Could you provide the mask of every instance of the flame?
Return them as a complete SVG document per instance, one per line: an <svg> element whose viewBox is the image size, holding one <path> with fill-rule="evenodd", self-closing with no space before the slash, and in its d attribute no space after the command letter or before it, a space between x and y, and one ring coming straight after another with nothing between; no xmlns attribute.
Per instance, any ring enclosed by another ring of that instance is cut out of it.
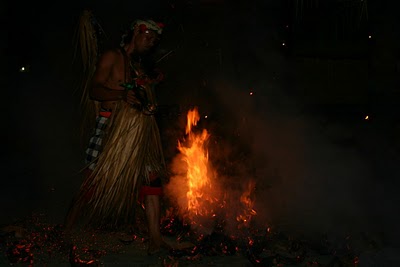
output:
<svg viewBox="0 0 400 267"><path fill-rule="evenodd" d="M192 131L194 125L195 127L200 119L201 118L196 107L188 112L187 117L186 133L188 137L186 146L179 142L178 143L178 149L183 156L183 160L187 163L187 171L186 176L188 189L186 194L187 200L187 209L190 220L192 219L197 215L207 215L214 212L212 210L208 210L206 203L213 203L214 199L210 195L212 187L211 179L212 173L210 169L208 151L206 148L206 142L210 135L205 129L199 134Z"/></svg>
<svg viewBox="0 0 400 267"><path fill-rule="evenodd" d="M218 176L209 159L209 153L207 146L210 135L206 129L195 129L201 117L196 107L187 112L186 135L182 141L178 141L177 149L179 153L173 162L173 175L170 182L167 187L167 194L175 198L178 206L178 212L184 221L200 232L208 232L218 224L219 220L223 221L225 226L230 229L248 227L252 218L258 213L252 208L255 201L253 195L256 183L252 180L246 185L243 193L236 194L236 189L232 189L231 195L226 187L222 190L223 185L221 177Z"/></svg>
<svg viewBox="0 0 400 267"><path fill-rule="evenodd" d="M248 227L252 217L256 215L257 215L257 213L253 208L255 200L251 198L255 189L255 182L254 180L250 180L248 184L247 189L242 194L240 198L240 202L242 203L243 207L243 213L237 216L237 220L240 224L239 223L239 228L245 226L243 227Z"/></svg>

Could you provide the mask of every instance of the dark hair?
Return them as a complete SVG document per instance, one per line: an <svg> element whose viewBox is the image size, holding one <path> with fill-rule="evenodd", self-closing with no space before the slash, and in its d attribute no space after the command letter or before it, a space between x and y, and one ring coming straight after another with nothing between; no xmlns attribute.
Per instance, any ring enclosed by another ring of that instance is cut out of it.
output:
<svg viewBox="0 0 400 267"><path fill-rule="evenodd" d="M130 42L134 34L134 29L131 29L127 30L122 36L122 40L120 41L124 44L126 44Z"/></svg>

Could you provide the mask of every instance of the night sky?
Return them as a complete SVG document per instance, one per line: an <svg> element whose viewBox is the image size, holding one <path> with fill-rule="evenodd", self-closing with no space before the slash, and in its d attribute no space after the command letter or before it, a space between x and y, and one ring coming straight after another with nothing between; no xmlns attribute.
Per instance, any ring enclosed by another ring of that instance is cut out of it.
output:
<svg viewBox="0 0 400 267"><path fill-rule="evenodd" d="M159 103L165 107L179 106L183 114L161 119L160 124L167 158L173 157L177 140L183 133L184 112L191 106L198 106L202 116L208 115L200 125L208 128L215 143L210 149L210 156L214 162L225 166L243 156L247 159L234 166L234 175L223 179L247 180L250 176L256 177L259 193L256 204L261 219L295 232L328 232L343 233L357 231L383 232L388 242L398 235L398 198L399 178L400 123L397 105L399 98L399 22L394 10L399 8L382 1L368 1L368 15L348 12L360 10L353 5L341 6L333 1L308 1L321 2L319 6L309 6L299 14L291 1L225 1L221 0L173 1L108 1L54 1L46 4L29 1L16 2L1 8L2 26L7 35L1 47L5 59L1 78L5 125L3 143L1 202L1 225L34 212L46 213L55 222L61 221L71 200L82 180L79 172L83 166L83 146L79 137L79 95L75 92L81 76L80 58L73 62L74 38L78 17L84 8L90 8L104 29L103 47L118 45L121 33L132 20L141 17L151 17L165 22L166 28L159 49L159 55L170 54L159 64L168 79L159 87ZM24 66L28 72L18 71Z"/></svg>

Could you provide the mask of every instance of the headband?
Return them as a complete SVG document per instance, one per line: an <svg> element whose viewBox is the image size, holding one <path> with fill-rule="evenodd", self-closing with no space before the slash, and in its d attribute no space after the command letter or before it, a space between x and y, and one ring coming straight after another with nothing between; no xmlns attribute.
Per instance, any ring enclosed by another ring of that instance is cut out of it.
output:
<svg viewBox="0 0 400 267"><path fill-rule="evenodd" d="M156 22L152 20L135 20L131 25L131 30L133 30L135 26L139 25L140 30L144 31L147 30L152 30L158 33L158 34L162 34L162 31L164 27L164 24L159 22Z"/></svg>

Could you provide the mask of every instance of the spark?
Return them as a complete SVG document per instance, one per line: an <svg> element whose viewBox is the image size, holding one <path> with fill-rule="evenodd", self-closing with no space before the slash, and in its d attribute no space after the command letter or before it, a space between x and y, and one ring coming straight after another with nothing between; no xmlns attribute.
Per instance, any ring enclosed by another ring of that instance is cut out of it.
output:
<svg viewBox="0 0 400 267"><path fill-rule="evenodd" d="M30 65L23 65L25 66L20 66L18 70L19 72L24 73L31 71L30 70Z"/></svg>

